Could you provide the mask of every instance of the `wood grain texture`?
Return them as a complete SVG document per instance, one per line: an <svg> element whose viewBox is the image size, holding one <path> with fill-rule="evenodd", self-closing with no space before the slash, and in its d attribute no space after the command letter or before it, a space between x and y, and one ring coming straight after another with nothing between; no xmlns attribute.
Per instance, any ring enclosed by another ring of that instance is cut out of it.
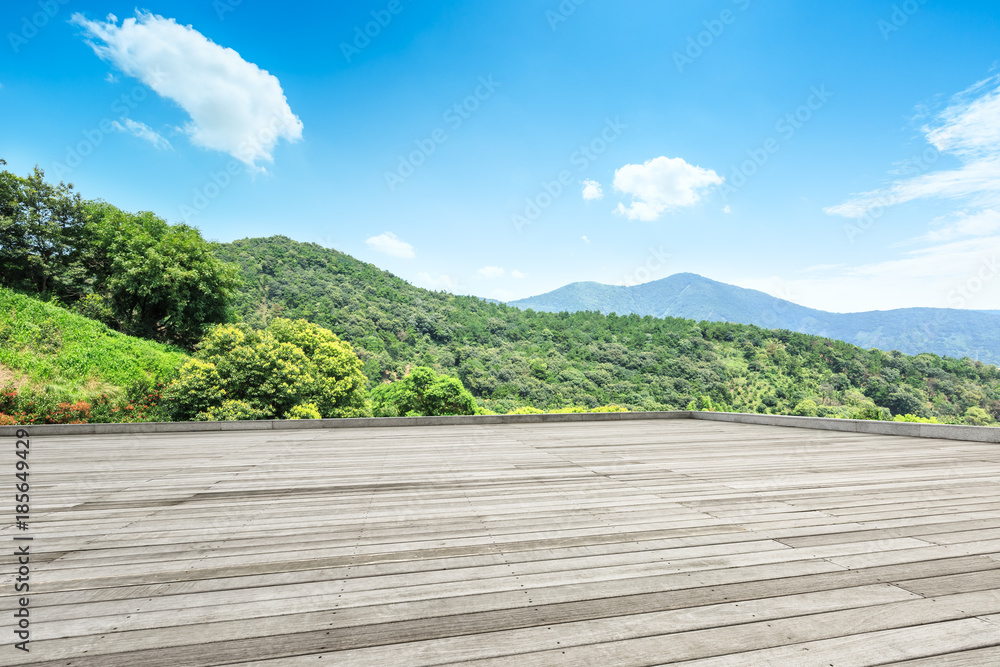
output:
<svg viewBox="0 0 1000 667"><path fill-rule="evenodd" d="M453 664L514 665L971 665L998 662L1000 628L1000 448L991 444L705 421L651 420L628 421L89 436L35 437L31 454L32 520L31 652L0 650L0 665L167 666L336 664L387 666ZM16 605L10 581L0 592L6 610ZM11 543L13 527L4 527L0 537Z"/></svg>

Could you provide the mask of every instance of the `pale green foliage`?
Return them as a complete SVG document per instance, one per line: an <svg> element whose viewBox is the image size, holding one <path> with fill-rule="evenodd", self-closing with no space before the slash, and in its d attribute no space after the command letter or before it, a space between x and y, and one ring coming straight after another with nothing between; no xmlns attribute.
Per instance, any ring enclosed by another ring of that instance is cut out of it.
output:
<svg viewBox="0 0 1000 667"><path fill-rule="evenodd" d="M327 330L302 320L294 321L274 319L266 330L254 330L242 325L221 325L214 327L199 347L196 357L181 368L180 377L167 391L179 419L189 419L203 414L214 415L213 408L221 409L225 402L238 401L246 404L262 418L278 418L298 407L311 406L318 418L370 416L371 412L364 393L366 381L361 371L362 363L354 353L352 347Z"/></svg>
<svg viewBox="0 0 1000 667"><path fill-rule="evenodd" d="M907 414L905 415L896 415L893 419L893 421L900 422L921 423L938 424L943 423L933 417L922 417L911 414Z"/></svg>
<svg viewBox="0 0 1000 667"><path fill-rule="evenodd" d="M545 411L529 406L523 406L506 413L509 415L536 414L544 414Z"/></svg>
<svg viewBox="0 0 1000 667"><path fill-rule="evenodd" d="M238 400L226 400L217 406L213 406L196 416L197 421L238 421L267 419L268 415L266 410L256 408L246 401Z"/></svg>
<svg viewBox="0 0 1000 667"><path fill-rule="evenodd" d="M814 400L808 399L804 399L797 404L794 409L792 414L797 416L816 417L818 413L818 407Z"/></svg>
<svg viewBox="0 0 1000 667"><path fill-rule="evenodd" d="M994 422L992 418L984 409L974 406L967 409L964 415L965 424L980 426L986 426Z"/></svg>
<svg viewBox="0 0 1000 667"><path fill-rule="evenodd" d="M310 403L306 403L294 407L286 413L285 418L293 420L304 419L318 419L322 418L320 412L314 404Z"/></svg>

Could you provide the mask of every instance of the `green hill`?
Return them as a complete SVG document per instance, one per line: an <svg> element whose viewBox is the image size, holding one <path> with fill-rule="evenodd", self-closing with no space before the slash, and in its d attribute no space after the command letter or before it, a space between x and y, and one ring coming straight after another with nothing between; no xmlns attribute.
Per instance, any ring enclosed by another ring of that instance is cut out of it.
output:
<svg viewBox="0 0 1000 667"><path fill-rule="evenodd" d="M691 405L749 412L843 416L878 413L877 406L894 413L963 421L972 407L975 420L1000 416L1000 375L996 367L972 360L861 349L845 342L784 330L772 330L746 325L665 317L604 315L596 312L557 313L539 312L416 288L395 276L334 250L277 236L264 239L245 239L216 248L219 258L238 264L245 284L236 297L235 310L242 319L258 327L274 316L304 318L330 329L356 346L370 383L402 377L410 366L423 365L460 379L482 406L502 413L523 406L557 408L572 405L595 406L614 403L645 410L676 409Z"/></svg>
<svg viewBox="0 0 1000 667"><path fill-rule="evenodd" d="M116 332L104 325L76 314L66 309L5 288L0 288L0 385L49 393L61 400L76 400L90 398L102 393L114 393L135 383L170 377L188 356L176 348Z"/></svg>
<svg viewBox="0 0 1000 667"><path fill-rule="evenodd" d="M994 364L1000 362L1000 315L994 312L937 308L910 308L882 311L835 313L805 307L761 292L714 281L695 274L685 273L634 286L614 286L591 282L573 283L545 294L510 302L511 306L549 312L594 311L608 313L680 317L698 320L730 322L784 329L842 340L858 345L915 354L926 352L955 357L967 356Z"/></svg>

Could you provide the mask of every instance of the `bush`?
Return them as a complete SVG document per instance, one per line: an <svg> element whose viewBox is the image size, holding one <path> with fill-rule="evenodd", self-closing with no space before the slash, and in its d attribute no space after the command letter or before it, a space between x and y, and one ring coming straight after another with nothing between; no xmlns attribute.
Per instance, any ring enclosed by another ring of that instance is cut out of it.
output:
<svg viewBox="0 0 1000 667"><path fill-rule="evenodd" d="M293 420L302 419L322 419L321 415L317 407L311 403L307 403L305 404L297 405L285 414L285 418Z"/></svg>
<svg viewBox="0 0 1000 667"><path fill-rule="evenodd" d="M374 416L424 416L471 415L476 413L476 406L474 398L457 379L438 375L432 369L425 367L416 367L402 380L396 382L380 384L371 391L371 398Z"/></svg>
<svg viewBox="0 0 1000 667"><path fill-rule="evenodd" d="M850 419L866 420L883 421L887 421L891 420L891 415L887 409L876 406L872 403L860 407L854 410L850 414Z"/></svg>
<svg viewBox="0 0 1000 667"><path fill-rule="evenodd" d="M523 406L506 413L509 415L538 414L543 414L545 411L529 406Z"/></svg>
<svg viewBox="0 0 1000 667"><path fill-rule="evenodd" d="M816 417L818 414L818 405L811 399L805 399L798 403L793 410L792 414L797 416Z"/></svg>
<svg viewBox="0 0 1000 667"><path fill-rule="evenodd" d="M265 330L257 331L243 325L222 325L215 327L201 344L195 358L182 366L179 379L169 387L168 394L177 419L203 419L218 415L252 414L254 419L272 419L285 415L298 406L309 404L324 418L370 416L371 412L365 394L366 379L362 373L362 363L348 343L342 341L330 331L302 320L293 321L277 318Z"/></svg>
<svg viewBox="0 0 1000 667"><path fill-rule="evenodd" d="M977 406L974 406L967 409L964 415L964 420L966 424L978 426L985 426L990 425L993 421L992 417L983 409Z"/></svg>
<svg viewBox="0 0 1000 667"><path fill-rule="evenodd" d="M226 400L217 406L213 406L195 416L197 421L229 421L260 420L270 418L270 413L266 410L256 408L247 401L237 400Z"/></svg>

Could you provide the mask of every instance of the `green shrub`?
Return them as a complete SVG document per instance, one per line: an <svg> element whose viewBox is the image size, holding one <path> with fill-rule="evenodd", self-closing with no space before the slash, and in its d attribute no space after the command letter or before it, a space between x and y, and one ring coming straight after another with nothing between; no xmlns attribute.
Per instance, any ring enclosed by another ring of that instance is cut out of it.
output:
<svg viewBox="0 0 1000 667"><path fill-rule="evenodd" d="M378 385L370 392L374 416L424 416L469 415L475 414L477 409L474 398L457 379L445 376L440 376L428 367L415 367L403 380Z"/></svg>
<svg viewBox="0 0 1000 667"><path fill-rule="evenodd" d="M230 421L259 420L272 418L268 410L256 408L247 401L239 400L225 400L219 405L211 407L195 416L197 421Z"/></svg>
<svg viewBox="0 0 1000 667"><path fill-rule="evenodd" d="M302 419L322 419L321 415L317 407L311 403L306 403L294 407L286 413L285 418L293 420Z"/></svg>
<svg viewBox="0 0 1000 667"><path fill-rule="evenodd" d="M324 418L371 416L364 389L366 381L361 371L362 364L349 345L327 330L303 320L293 321L276 318L264 331L257 331L243 325L221 325L215 327L200 345L196 357L181 367L179 379L169 387L168 394L177 419L202 419L215 414L239 414L245 404L258 419L273 419L288 413L297 406L311 404ZM236 402L227 410L222 410L223 403Z"/></svg>

